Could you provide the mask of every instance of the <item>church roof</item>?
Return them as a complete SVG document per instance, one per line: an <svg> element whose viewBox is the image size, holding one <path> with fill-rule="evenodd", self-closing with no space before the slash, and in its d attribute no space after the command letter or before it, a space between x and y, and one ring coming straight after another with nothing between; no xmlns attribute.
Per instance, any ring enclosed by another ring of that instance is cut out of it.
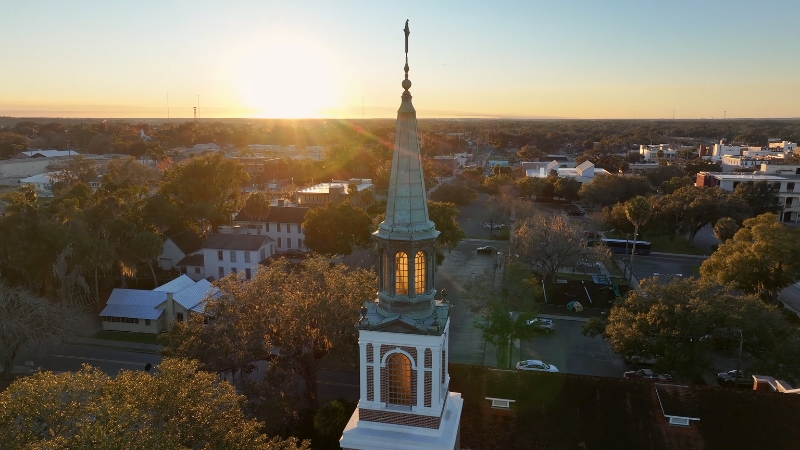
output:
<svg viewBox="0 0 800 450"><path fill-rule="evenodd" d="M422 317L416 317L411 314L381 314L378 309L378 302L365 302L363 310L362 308L363 319L358 322L357 329L412 334L442 334L449 318L450 303L440 300L434 300L432 304L432 309Z"/></svg>
<svg viewBox="0 0 800 450"><path fill-rule="evenodd" d="M486 449L649 449L653 450L795 448L800 440L800 429L796 425L800 417L800 396L696 385L686 386L664 386L645 381L555 373L536 373L493 369L485 367L449 364L450 391L462 393L464 405L461 421L461 447L475 450ZM669 425L669 414L694 418L688 426ZM513 400L509 408L492 408L491 398Z"/></svg>
<svg viewBox="0 0 800 450"><path fill-rule="evenodd" d="M384 239L403 240L415 240L433 239L440 233L435 230L434 223L429 219L426 194L417 128L416 112L411 101L412 97L408 89L412 85L408 79L408 64L405 65L406 78L403 82L404 91L401 97L402 101L397 116L394 148L385 219L381 224L375 235Z"/></svg>

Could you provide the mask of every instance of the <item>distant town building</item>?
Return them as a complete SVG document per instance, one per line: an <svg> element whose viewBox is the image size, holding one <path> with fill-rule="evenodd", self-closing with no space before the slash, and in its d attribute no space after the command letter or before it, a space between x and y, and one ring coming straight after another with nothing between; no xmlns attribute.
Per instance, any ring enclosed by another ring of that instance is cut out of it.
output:
<svg viewBox="0 0 800 450"><path fill-rule="evenodd" d="M371 179L356 179L346 180L333 180L330 182L320 183L305 189L298 191L298 201L299 205L308 207L323 206L330 202L336 204L344 202L349 196L347 191L348 187L351 183L355 184L359 193L365 190L374 190Z"/></svg>
<svg viewBox="0 0 800 450"><path fill-rule="evenodd" d="M551 171L555 170L558 177L567 178L571 178L582 184L591 182L597 174L610 174L604 169L595 167L593 163L586 161L574 168L560 168L558 162L553 161L542 167L537 170L533 169L526 171L526 176L533 177L545 178L549 176Z"/></svg>
<svg viewBox="0 0 800 450"><path fill-rule="evenodd" d="M677 155L678 151L672 144L658 144L654 145L640 145L639 154L642 155L644 161L649 162L659 158L670 159L674 159Z"/></svg>
<svg viewBox="0 0 800 450"><path fill-rule="evenodd" d="M49 158L80 155L79 153L73 150L30 150L19 153L15 157L19 159L32 158Z"/></svg>
<svg viewBox="0 0 800 450"><path fill-rule="evenodd" d="M243 170L248 174L251 183L259 184L267 182L280 177L280 168L281 158L251 157L230 157L228 158L238 163Z"/></svg>

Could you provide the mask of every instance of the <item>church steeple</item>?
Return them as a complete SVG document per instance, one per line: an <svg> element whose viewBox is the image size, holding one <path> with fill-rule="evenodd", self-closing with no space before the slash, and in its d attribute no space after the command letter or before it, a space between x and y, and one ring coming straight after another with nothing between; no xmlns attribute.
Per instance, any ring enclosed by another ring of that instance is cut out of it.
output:
<svg viewBox="0 0 800 450"><path fill-rule="evenodd" d="M459 447L459 425L463 403L459 393L449 392L449 305L446 300L435 300L435 240L439 233L429 218L417 130L416 113L411 101L408 59L408 21L406 21L406 62L401 105L398 111L396 134L388 199L385 219L373 236L379 252L379 289L376 301L365 301L358 324L360 355L360 400L343 433L340 444L343 449L450 450Z"/></svg>
<svg viewBox="0 0 800 450"><path fill-rule="evenodd" d="M375 234L378 238L397 240L414 240L435 239L439 233L435 230L434 223L429 219L426 193L417 127L416 112L412 103L412 97L409 91L411 83L408 77L409 70L408 61L408 37L410 33L406 23L406 63L404 68L405 78L402 83L404 90L401 97L401 103L397 116L394 149L385 220L380 225L379 229Z"/></svg>

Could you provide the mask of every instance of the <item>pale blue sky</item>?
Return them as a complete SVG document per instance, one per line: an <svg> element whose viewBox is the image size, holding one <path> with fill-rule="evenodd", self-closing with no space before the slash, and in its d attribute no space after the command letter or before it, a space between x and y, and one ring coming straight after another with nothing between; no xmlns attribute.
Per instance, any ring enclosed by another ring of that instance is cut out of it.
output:
<svg viewBox="0 0 800 450"><path fill-rule="evenodd" d="M0 115L103 117L166 117L168 91L171 117L190 117L200 94L200 117L287 116L380 117L394 116L401 92L404 20L410 19L410 76L415 105L421 117L517 117L650 118L671 117L673 109L678 118L743 117L800 117L800 1L646 1L564 1L492 2L260 1L0 1Z"/></svg>

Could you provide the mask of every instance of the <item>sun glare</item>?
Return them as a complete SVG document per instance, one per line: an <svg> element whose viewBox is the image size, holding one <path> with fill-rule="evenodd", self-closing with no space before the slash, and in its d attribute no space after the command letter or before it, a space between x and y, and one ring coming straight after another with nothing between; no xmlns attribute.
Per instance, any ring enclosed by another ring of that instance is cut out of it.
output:
<svg viewBox="0 0 800 450"><path fill-rule="evenodd" d="M241 104L250 111L250 115L254 117L287 118L309 118L320 117L323 110L331 108L336 100L336 84L334 78L333 63L320 47L299 39L283 37L271 41L244 54L240 79Z"/></svg>

